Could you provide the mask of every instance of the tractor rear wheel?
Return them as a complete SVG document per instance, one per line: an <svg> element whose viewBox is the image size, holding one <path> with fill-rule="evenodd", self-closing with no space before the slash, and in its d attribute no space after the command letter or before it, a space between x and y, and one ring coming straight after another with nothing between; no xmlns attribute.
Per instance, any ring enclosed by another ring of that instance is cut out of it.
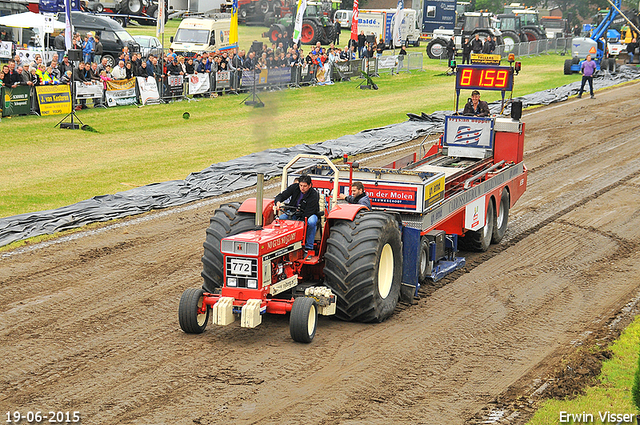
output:
<svg viewBox="0 0 640 425"><path fill-rule="evenodd" d="M319 42L321 37L320 33L320 29L315 22L309 20L305 20L302 25L301 34L301 40L302 44L316 44L318 40Z"/></svg>
<svg viewBox="0 0 640 425"><path fill-rule="evenodd" d="M299 297L294 300L290 315L290 335L294 341L299 342L310 343L313 339L315 335L317 327L317 318L318 314L316 301L314 299L306 297Z"/></svg>
<svg viewBox="0 0 640 425"><path fill-rule="evenodd" d="M498 209L498 213L496 216L496 220L494 224L491 243L497 244L502 240L507 229L508 225L508 221L510 205L510 195L506 187L502 192Z"/></svg>
<svg viewBox="0 0 640 425"><path fill-rule="evenodd" d="M208 322L210 311L208 306L205 313L199 313L198 310L202 307L204 290L200 288L189 288L182 293L179 304L179 323L181 328L185 333L198 334L204 332Z"/></svg>
<svg viewBox="0 0 640 425"><path fill-rule="evenodd" d="M337 307L336 316L341 320L366 322L382 322L392 314L399 298L402 273L402 246L400 230L397 222L391 215L379 212L364 212L360 211L353 221L337 220L331 228L325 258L325 275L326 283L337 296Z"/></svg>
<svg viewBox="0 0 640 425"><path fill-rule="evenodd" d="M564 63L564 75L571 75L573 71L572 70L571 68L573 63L572 59L566 59Z"/></svg>
<svg viewBox="0 0 640 425"><path fill-rule="evenodd" d="M495 209L492 201L490 199L486 214L486 225L477 231L467 231L464 237L460 239L461 246L462 250L471 251L483 252L487 251L491 243L493 234L493 230L496 220L495 213Z"/></svg>
<svg viewBox="0 0 640 425"><path fill-rule="evenodd" d="M203 270L201 274L204 279L203 289L208 292L212 292L223 285L223 256L221 252L221 240L226 237L232 236L255 228L255 214L238 212L241 203L225 204L215 211L213 216L210 221L210 225L206 232L206 240L204 243L204 254L202 258Z"/></svg>
<svg viewBox="0 0 640 425"><path fill-rule="evenodd" d="M539 35L534 31L529 29L526 29L523 31L526 36L528 41L535 41L539 39Z"/></svg>
<svg viewBox="0 0 640 425"><path fill-rule="evenodd" d="M337 32L335 26L331 23L325 27L326 37L327 43L325 44L329 44L335 42Z"/></svg>

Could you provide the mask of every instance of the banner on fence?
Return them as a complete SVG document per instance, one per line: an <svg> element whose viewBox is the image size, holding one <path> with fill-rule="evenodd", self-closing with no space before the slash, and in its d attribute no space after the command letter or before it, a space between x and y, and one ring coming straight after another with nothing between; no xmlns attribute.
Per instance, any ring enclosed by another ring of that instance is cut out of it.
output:
<svg viewBox="0 0 640 425"><path fill-rule="evenodd" d="M499 65L501 60L501 55L497 54L479 54L473 53L469 56L472 64L478 63L483 64L490 64Z"/></svg>
<svg viewBox="0 0 640 425"><path fill-rule="evenodd" d="M129 78L131 79L106 81L107 86L105 94L106 103L110 107L127 105L136 104L137 102L135 87L135 78Z"/></svg>
<svg viewBox="0 0 640 425"><path fill-rule="evenodd" d="M274 68L268 70L267 83L274 85L285 85L291 82L291 77L292 69L289 67L282 68Z"/></svg>
<svg viewBox="0 0 640 425"><path fill-rule="evenodd" d="M394 55L390 56L383 56L377 59L378 61L378 69L389 69L394 68L397 66L398 62L398 55Z"/></svg>
<svg viewBox="0 0 640 425"><path fill-rule="evenodd" d="M210 90L210 85L209 74L202 73L200 74L188 75L188 95L202 94Z"/></svg>
<svg viewBox="0 0 640 425"><path fill-rule="evenodd" d="M2 100L3 98L2 116L6 116L26 114L30 114L30 94L31 88L27 86L18 86L14 88L8 87L2 87Z"/></svg>
<svg viewBox="0 0 640 425"><path fill-rule="evenodd" d="M255 81L257 84L259 77L260 79L260 73L247 71L243 71L242 74L241 85L247 87L253 86Z"/></svg>
<svg viewBox="0 0 640 425"><path fill-rule="evenodd" d="M0 58L12 58L12 42L2 41L0 43Z"/></svg>
<svg viewBox="0 0 640 425"><path fill-rule="evenodd" d="M137 77L137 82L140 94L142 104L145 105L151 104L155 104L159 103L160 99L158 88L156 81L154 77Z"/></svg>
<svg viewBox="0 0 640 425"><path fill-rule="evenodd" d="M216 80L216 90L221 89L230 88L231 86L231 72L229 71L218 71L215 76Z"/></svg>
<svg viewBox="0 0 640 425"><path fill-rule="evenodd" d="M183 77L182 75L169 75L167 78L168 85L168 89L166 95L173 97L179 96L183 95L184 86Z"/></svg>
<svg viewBox="0 0 640 425"><path fill-rule="evenodd" d="M41 116L60 114L67 114L71 112L71 99L70 86L66 85L56 85L52 86L40 86L36 87L36 92Z"/></svg>
<svg viewBox="0 0 640 425"><path fill-rule="evenodd" d="M75 82L76 91L75 95L77 100L78 99L102 98L103 92L103 83L100 81L93 81L91 82Z"/></svg>

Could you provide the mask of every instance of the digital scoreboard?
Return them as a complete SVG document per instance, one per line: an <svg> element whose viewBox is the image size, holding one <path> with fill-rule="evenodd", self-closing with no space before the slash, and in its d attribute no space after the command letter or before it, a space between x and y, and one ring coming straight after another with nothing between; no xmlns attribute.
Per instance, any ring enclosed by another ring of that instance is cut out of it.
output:
<svg viewBox="0 0 640 425"><path fill-rule="evenodd" d="M456 90L466 89L473 90L489 90L512 91L513 85L513 69L507 66L475 65L460 65L457 70L456 77Z"/></svg>

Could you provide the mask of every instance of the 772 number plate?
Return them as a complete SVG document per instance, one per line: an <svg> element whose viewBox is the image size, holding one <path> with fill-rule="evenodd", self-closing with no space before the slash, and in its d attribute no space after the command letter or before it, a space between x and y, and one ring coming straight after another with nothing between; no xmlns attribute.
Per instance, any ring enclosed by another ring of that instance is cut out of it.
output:
<svg viewBox="0 0 640 425"><path fill-rule="evenodd" d="M249 260L231 259L231 274L237 275L250 276L251 274L251 261Z"/></svg>

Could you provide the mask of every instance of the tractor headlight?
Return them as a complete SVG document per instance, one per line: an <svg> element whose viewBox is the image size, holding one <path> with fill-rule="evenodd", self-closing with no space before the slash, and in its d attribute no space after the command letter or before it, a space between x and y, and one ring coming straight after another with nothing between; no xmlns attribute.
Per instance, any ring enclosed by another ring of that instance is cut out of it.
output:
<svg viewBox="0 0 640 425"><path fill-rule="evenodd" d="M228 277L227 280L227 286L230 287L237 287L237 278L233 277Z"/></svg>
<svg viewBox="0 0 640 425"><path fill-rule="evenodd" d="M255 279L248 279L247 282L247 287L251 289L257 289L257 280Z"/></svg>

